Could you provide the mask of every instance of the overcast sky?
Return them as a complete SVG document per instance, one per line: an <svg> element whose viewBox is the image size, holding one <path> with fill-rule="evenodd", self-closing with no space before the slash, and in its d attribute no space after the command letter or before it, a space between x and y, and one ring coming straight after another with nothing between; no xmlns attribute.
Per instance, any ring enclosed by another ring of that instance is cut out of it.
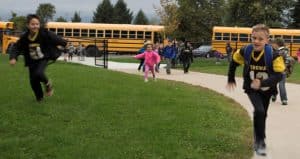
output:
<svg viewBox="0 0 300 159"><path fill-rule="evenodd" d="M19 15L25 15L29 13L34 13L41 2L42 3L50 3L54 5L56 9L55 17L61 16L66 17L68 21L73 15L75 11L79 11L82 18L88 21L92 19L93 13L98 5L103 1L101 0L0 0L0 17L2 20L6 20L11 17L11 11L15 12ZM159 0L124 0L130 10L134 12L134 16L141 8L149 18L155 17L156 15L152 5L159 6ZM113 5L118 1L116 0L110 0Z"/></svg>

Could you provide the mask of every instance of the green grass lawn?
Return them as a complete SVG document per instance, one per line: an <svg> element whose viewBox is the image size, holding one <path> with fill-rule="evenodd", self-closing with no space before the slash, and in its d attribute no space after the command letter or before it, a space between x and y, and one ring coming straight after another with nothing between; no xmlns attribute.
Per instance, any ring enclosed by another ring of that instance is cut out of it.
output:
<svg viewBox="0 0 300 159"><path fill-rule="evenodd" d="M54 96L47 98L41 104L35 101L28 80L28 72L21 61L14 67L8 66L8 57L0 55L0 82L0 100L1 104L0 111L0 158L39 159L81 159L181 159L185 158L194 159L210 159L220 158L224 159L251 158L252 154L252 128L250 119L245 110L235 102L221 95L206 89L172 81L160 80L156 82L151 81L144 83L141 76L120 73L98 68L58 62L49 66L46 73L53 80L55 92Z"/></svg>

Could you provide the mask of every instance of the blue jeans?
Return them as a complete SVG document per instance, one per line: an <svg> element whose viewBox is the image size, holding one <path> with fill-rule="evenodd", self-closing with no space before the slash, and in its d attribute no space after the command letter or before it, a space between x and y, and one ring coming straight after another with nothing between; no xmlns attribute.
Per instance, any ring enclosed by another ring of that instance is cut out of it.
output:
<svg viewBox="0 0 300 159"><path fill-rule="evenodd" d="M282 80L279 82L279 89L281 101L282 101L286 100L287 102L287 94L285 85L286 81L286 74L283 74Z"/></svg>

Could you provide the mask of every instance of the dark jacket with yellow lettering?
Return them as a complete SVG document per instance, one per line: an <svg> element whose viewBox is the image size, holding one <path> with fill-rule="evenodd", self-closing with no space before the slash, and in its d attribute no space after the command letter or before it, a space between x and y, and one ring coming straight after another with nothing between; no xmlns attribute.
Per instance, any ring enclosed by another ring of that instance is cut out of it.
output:
<svg viewBox="0 0 300 159"><path fill-rule="evenodd" d="M250 62L246 62L244 57L245 53L245 47L244 47L239 50L233 54L233 59L230 64L228 74L228 82L231 83L235 83L235 74L236 68L240 65L244 65L243 74L244 81L243 86L244 91L247 93L251 91L255 91L251 88L251 84L252 80L256 78L261 80L261 87L260 91L264 93L274 93L276 90L276 85L282 78L282 72L284 72L285 68L284 61L282 57L277 53L279 52L273 52L272 63L272 69L268 69L266 65L265 56L264 58L265 54L264 51L258 52L253 51L251 54Z"/></svg>
<svg viewBox="0 0 300 159"><path fill-rule="evenodd" d="M52 52L50 51L53 50L58 46L63 46L65 47L67 43L66 40L65 40L58 36L54 33L46 30L44 29L40 29L40 30L37 37L35 37L39 40L37 40L41 47L41 50L45 55L44 59L49 59L51 55ZM31 59L29 53L29 43L30 43L28 38L29 34L29 31L28 31L24 33L13 47L11 51L9 52L10 56L10 59L17 59L18 56L22 54L24 57L25 62L25 66L30 66L33 62L34 64L34 60Z"/></svg>

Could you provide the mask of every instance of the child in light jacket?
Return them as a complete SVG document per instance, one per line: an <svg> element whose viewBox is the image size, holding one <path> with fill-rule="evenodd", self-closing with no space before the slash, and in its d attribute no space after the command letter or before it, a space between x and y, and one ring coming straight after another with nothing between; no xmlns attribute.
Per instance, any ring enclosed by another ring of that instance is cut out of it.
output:
<svg viewBox="0 0 300 159"><path fill-rule="evenodd" d="M145 64L144 81L147 82L148 82L148 75L149 69L152 73L154 81L155 79L156 81L155 73L154 69L156 64L158 64L160 61L160 56L154 51L153 50L153 44L146 44L146 51L144 53L134 56L134 58L139 59L145 59L144 64Z"/></svg>

